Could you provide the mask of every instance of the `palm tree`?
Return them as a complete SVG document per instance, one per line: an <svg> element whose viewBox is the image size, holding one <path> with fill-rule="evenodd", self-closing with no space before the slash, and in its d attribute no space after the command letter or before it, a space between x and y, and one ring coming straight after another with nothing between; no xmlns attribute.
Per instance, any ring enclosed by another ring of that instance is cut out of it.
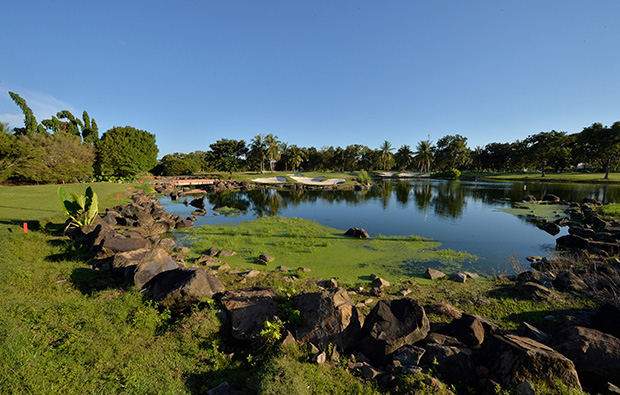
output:
<svg viewBox="0 0 620 395"><path fill-rule="evenodd" d="M429 171L433 158L433 151L432 144L430 140L426 140L419 142L416 148L417 150L414 154L413 160L416 165L420 167L421 171Z"/></svg>
<svg viewBox="0 0 620 395"><path fill-rule="evenodd" d="M250 154L255 157L260 159L260 168L262 174L264 171L264 162L266 155L266 151L267 147L265 137L264 139L264 134L260 134L256 136L251 140L250 150Z"/></svg>
<svg viewBox="0 0 620 395"><path fill-rule="evenodd" d="M411 150L409 145L402 145L396 153L395 158L396 163L399 169L406 170L411 165L412 161L413 152Z"/></svg>
<svg viewBox="0 0 620 395"><path fill-rule="evenodd" d="M386 169L387 171L387 166L390 159L391 159L392 155L391 151L394 149L389 141L385 140L380 147L381 155L381 159L383 163L384 172Z"/></svg>
<svg viewBox="0 0 620 395"><path fill-rule="evenodd" d="M294 144L290 149L290 156L289 160L291 164L293 172L294 171L298 168L304 160L304 154L302 150Z"/></svg>
<svg viewBox="0 0 620 395"><path fill-rule="evenodd" d="M266 137L267 152L266 150L267 157L270 159L271 165L271 169L273 172L275 164L280 158L280 143L277 139L277 136L273 136L272 134L268 134Z"/></svg>

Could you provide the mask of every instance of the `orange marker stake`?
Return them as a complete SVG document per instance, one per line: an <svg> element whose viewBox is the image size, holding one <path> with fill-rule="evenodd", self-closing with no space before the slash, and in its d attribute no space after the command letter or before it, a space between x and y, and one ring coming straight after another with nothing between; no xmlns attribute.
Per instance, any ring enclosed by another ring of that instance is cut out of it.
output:
<svg viewBox="0 0 620 395"><path fill-rule="evenodd" d="M120 197L118 193L117 196L117 200L120 200Z"/></svg>
<svg viewBox="0 0 620 395"><path fill-rule="evenodd" d="M28 226L26 221L25 223L24 221L23 226L24 233L28 233Z"/></svg>
<svg viewBox="0 0 620 395"><path fill-rule="evenodd" d="M132 192L133 192L133 186L130 187Z"/></svg>

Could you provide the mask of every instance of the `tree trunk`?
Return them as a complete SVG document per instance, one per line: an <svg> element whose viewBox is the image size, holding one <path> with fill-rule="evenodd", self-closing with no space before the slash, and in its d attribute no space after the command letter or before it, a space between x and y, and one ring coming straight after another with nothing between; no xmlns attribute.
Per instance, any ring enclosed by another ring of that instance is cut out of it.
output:
<svg viewBox="0 0 620 395"><path fill-rule="evenodd" d="M609 174L611 166L611 159L609 159L606 164L605 168L606 172L604 179L606 179L606 181L609 177Z"/></svg>

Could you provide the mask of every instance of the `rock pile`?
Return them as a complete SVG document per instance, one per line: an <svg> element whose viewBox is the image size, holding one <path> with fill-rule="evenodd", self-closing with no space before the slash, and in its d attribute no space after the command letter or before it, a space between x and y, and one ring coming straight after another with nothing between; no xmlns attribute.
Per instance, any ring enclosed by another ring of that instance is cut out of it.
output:
<svg viewBox="0 0 620 395"><path fill-rule="evenodd" d="M184 310L194 304L224 291L224 287L218 278L208 274L203 267L186 268L171 256L170 251L174 246L174 241L169 238L160 238L161 234L170 232L175 229L193 227L193 221L177 216L168 214L157 201L148 197L143 191L134 194L130 204L107 209L103 216L96 219L93 225L67 229L67 234L77 243L85 246L94 259L93 264L96 268L109 271L112 276L134 284L139 288L152 290L153 299L174 310Z"/></svg>

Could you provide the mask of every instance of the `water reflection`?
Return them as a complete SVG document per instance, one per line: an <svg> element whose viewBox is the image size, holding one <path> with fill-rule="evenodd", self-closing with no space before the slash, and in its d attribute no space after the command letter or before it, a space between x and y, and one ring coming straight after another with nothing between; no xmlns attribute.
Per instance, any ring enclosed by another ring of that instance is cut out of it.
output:
<svg viewBox="0 0 620 395"><path fill-rule="evenodd" d="M494 182L428 180L387 180L366 191L338 191L284 190L263 189L247 191L226 191L207 195L211 207L231 207L242 211L234 217L208 215L197 219L196 226L220 222L239 222L265 216L280 216L306 218L337 229L345 230L351 227L363 227L372 235L415 235L432 238L442 243L443 247L475 254L482 258L476 263L480 271L489 272L506 267L506 258L515 254L520 260L530 255L546 255L555 248L555 239L563 234L552 236L536 227L538 220L526 215L518 217L498 210L521 200L524 195L531 194L540 200L546 193L552 193L567 201L581 201L587 197L609 202L620 202L620 186L559 183ZM194 210L164 197L162 202L168 211L186 217Z"/></svg>
<svg viewBox="0 0 620 395"><path fill-rule="evenodd" d="M391 204L395 204L404 209L412 203L420 210L432 210L437 216L454 220L461 218L467 205L478 202L495 206L509 206L511 202L520 201L523 196L530 194L540 199L547 193L553 193L568 201L580 201L586 197L615 202L620 201L620 186L575 184L561 183L553 184L514 182L509 183L441 181L437 180L405 180L397 181L385 180L366 191L358 192L346 190L321 191L260 189L243 192L239 191L226 191L210 194L207 198L213 207L229 207L252 212L256 217L280 215L287 207L295 207L303 204L320 202L329 204L340 203L355 205L376 200L385 211L389 209Z"/></svg>

